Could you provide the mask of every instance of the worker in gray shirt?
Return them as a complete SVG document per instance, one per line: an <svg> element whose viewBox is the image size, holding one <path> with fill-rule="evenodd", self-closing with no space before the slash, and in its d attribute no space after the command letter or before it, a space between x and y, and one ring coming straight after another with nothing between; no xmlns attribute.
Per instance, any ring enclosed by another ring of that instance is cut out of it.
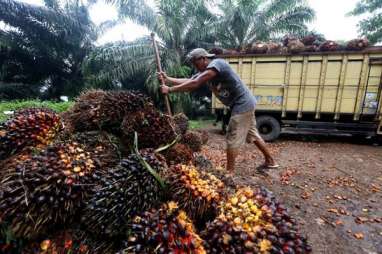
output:
<svg viewBox="0 0 382 254"><path fill-rule="evenodd" d="M209 53L204 49L198 48L191 51L187 56L194 66L199 72L190 79L182 79L170 77L163 72L159 74L159 78L173 86L161 85L161 92L165 94L177 92L190 92L198 88L203 85L207 85L221 102L232 110L232 115L228 127L226 139L227 141L227 170L230 175L234 172L235 164L235 160L239 152L239 148L247 141L256 143L255 144L263 154L265 158L264 168L278 168L277 164L271 155L265 143L259 134L256 127L255 110L256 102L255 98L247 87L224 59L213 59L215 55Z"/></svg>

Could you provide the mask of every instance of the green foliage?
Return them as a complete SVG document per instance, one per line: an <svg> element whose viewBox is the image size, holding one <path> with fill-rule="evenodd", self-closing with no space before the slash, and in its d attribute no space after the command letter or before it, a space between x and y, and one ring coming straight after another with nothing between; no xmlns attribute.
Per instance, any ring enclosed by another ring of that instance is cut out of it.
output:
<svg viewBox="0 0 382 254"><path fill-rule="evenodd" d="M26 108L35 107L44 107L52 109L58 112L63 112L69 109L73 104L74 103L70 101L68 102L56 102L48 101L30 100L27 100L23 101L18 101L0 102L0 122L1 122L7 119L9 117L3 112L6 111L13 111Z"/></svg>
<svg viewBox="0 0 382 254"><path fill-rule="evenodd" d="M217 22L217 35L218 41L223 47L230 48L236 48L241 49L247 45L259 41L266 41L272 39L278 38L285 33L290 34L301 35L307 32L307 28L306 23L312 21L315 15L313 9L307 6L305 0L258 0L254 1L242 0L223 0L218 6L221 13Z"/></svg>
<svg viewBox="0 0 382 254"><path fill-rule="evenodd" d="M207 127L211 125L215 121L213 120L209 120L211 119L206 120L202 119L197 119L199 120L189 120L189 128L192 129L202 129Z"/></svg>
<svg viewBox="0 0 382 254"><path fill-rule="evenodd" d="M203 46L214 41L212 34L213 30L212 22L214 18L203 1L199 0L184 1L178 0L161 0L156 2L155 8L148 6L145 1L137 0L117 0L111 1L119 7L120 15L131 19L156 34L163 68L169 75L177 77L189 77L192 69L185 65L185 55L191 49L198 46ZM128 87L130 82L138 78L145 91L153 97L156 102L162 102L158 89L159 85L156 74L156 67L151 37L143 37L131 42L121 42L106 44L95 49L87 58L84 64L84 73L86 73L88 86L106 89L115 89L117 84L124 88ZM190 106L191 97L187 94L177 94L170 97L177 109L184 109Z"/></svg>
<svg viewBox="0 0 382 254"><path fill-rule="evenodd" d="M357 3L355 9L348 14L356 16L367 14L367 17L361 20L358 25L359 31L361 35L367 37L371 43L375 43L382 42L382 0L362 0Z"/></svg>
<svg viewBox="0 0 382 254"><path fill-rule="evenodd" d="M93 42L97 39L99 32L111 27L115 22L111 21L103 23L100 27L96 27L90 19L88 10L89 6L84 4L77 0L45 0L46 7L33 5L11 0L1 0L0 5L0 20L7 25L0 29L0 81L7 83L15 83L32 84L37 92L43 87L46 98L57 98L61 95L75 95L82 89L84 82L81 67L84 58L93 49Z"/></svg>

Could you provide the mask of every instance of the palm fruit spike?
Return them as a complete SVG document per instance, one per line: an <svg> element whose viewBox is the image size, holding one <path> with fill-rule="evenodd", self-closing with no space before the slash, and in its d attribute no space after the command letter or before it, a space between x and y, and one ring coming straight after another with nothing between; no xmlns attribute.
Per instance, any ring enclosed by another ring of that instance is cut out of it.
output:
<svg viewBox="0 0 382 254"><path fill-rule="evenodd" d="M101 108L101 103L105 96L106 96L106 92L101 90L89 90L84 92L77 98L75 103L69 111L62 116L66 121L68 125L77 131L94 130L100 128Z"/></svg>
<svg viewBox="0 0 382 254"><path fill-rule="evenodd" d="M164 151L163 154L166 159L166 161L168 165L181 164L187 164L191 162L193 158L193 152L187 145L181 144L176 144L170 148L169 149Z"/></svg>
<svg viewBox="0 0 382 254"><path fill-rule="evenodd" d="M192 219L202 223L212 218L216 215L218 205L222 198L223 194L224 184L213 175L202 171L200 173L194 166L178 165L170 168L166 177L170 194L172 199L178 202L180 208L185 210L189 216Z"/></svg>
<svg viewBox="0 0 382 254"><path fill-rule="evenodd" d="M110 168L115 166L119 163L122 153L126 153L120 142L119 138L109 133L102 131L89 131L87 132L77 132L72 134L68 133L64 133L57 138L59 142L75 142L80 144L84 146L87 151L91 151L97 158L100 168Z"/></svg>
<svg viewBox="0 0 382 254"><path fill-rule="evenodd" d="M32 238L48 229L61 223L66 223L71 222L79 208L83 206L83 202L92 188L89 184L89 177L96 169L96 159L88 152L84 151L83 147L75 143L69 143L65 144L57 144L49 146L41 152L15 165L15 169L10 169L4 175L0 184L0 204L1 218L9 223L10 228L16 237L28 238Z"/></svg>
<svg viewBox="0 0 382 254"><path fill-rule="evenodd" d="M286 253L310 253L311 249L306 240L297 231L296 224L294 220L288 216L285 207L280 204L265 189L258 189L254 191L249 188L241 188L225 202L221 202L220 211L220 215L211 223L207 227L201 234L202 238L206 240L205 245L206 250L212 253L273 253L277 254Z"/></svg>
<svg viewBox="0 0 382 254"><path fill-rule="evenodd" d="M137 154L130 154L127 158L122 160L119 165L114 168L104 172L100 171L98 178L100 178L100 183L94 194L88 202L82 217L84 223L88 230L100 235L110 236L114 237L125 233L127 229L127 222L136 214L151 208L159 204L163 195L163 188L157 180L148 170L139 158ZM151 167L154 170L159 174L163 174L166 169L166 165L163 158L160 155L154 154L152 150L141 150L140 155Z"/></svg>
<svg viewBox="0 0 382 254"><path fill-rule="evenodd" d="M369 41L366 39L353 39L347 43L346 49L349 50L362 50L369 46Z"/></svg>
<svg viewBox="0 0 382 254"><path fill-rule="evenodd" d="M60 118L55 112L49 109L35 108L30 108L19 111L15 113L14 117L1 124L0 125L0 160L4 159L28 146L35 146L42 147L51 143L58 132L61 129L62 125Z"/></svg>
<svg viewBox="0 0 382 254"><path fill-rule="evenodd" d="M91 239L85 232L78 230L64 230L53 234L52 236L43 238L38 241L34 241L25 247L22 253L25 254L85 254L91 253L94 254L111 254L116 252L113 242L108 242Z"/></svg>
<svg viewBox="0 0 382 254"><path fill-rule="evenodd" d="M125 140L130 146L133 142L134 138L134 133L137 132L138 134L139 143L141 148L157 148L161 146L165 145L176 139L176 135L175 126L171 118L163 114L154 108L147 108L133 114L128 114L124 119L121 128L125 138Z"/></svg>
<svg viewBox="0 0 382 254"><path fill-rule="evenodd" d="M195 131L189 131L184 135L182 137L181 143L188 145L192 150L192 151L197 152L201 151L201 150L203 143L202 137L200 133Z"/></svg>
<svg viewBox="0 0 382 254"><path fill-rule="evenodd" d="M189 119L188 118L185 114L181 113L177 114L178 115L173 116L173 119L176 125L176 130L179 135L183 135L187 132L189 123L188 124Z"/></svg>
<svg viewBox="0 0 382 254"><path fill-rule="evenodd" d="M187 216L184 211L180 210L175 202L168 202L162 206L159 210L153 210L145 212L141 215L134 218L131 227L131 233L126 244L126 248L118 254L127 253L159 253L172 253L185 254L189 253L198 254L205 254L201 238L195 233L195 230L191 221Z"/></svg>

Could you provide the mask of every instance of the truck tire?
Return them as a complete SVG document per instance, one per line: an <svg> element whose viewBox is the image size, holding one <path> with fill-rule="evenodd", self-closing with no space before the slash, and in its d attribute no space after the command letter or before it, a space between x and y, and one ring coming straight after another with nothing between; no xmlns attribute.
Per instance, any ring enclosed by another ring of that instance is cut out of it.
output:
<svg viewBox="0 0 382 254"><path fill-rule="evenodd" d="M275 118L271 116L267 115L263 115L256 118L257 126L259 133L264 140L270 142L276 140L279 136L281 132L281 127L279 121Z"/></svg>

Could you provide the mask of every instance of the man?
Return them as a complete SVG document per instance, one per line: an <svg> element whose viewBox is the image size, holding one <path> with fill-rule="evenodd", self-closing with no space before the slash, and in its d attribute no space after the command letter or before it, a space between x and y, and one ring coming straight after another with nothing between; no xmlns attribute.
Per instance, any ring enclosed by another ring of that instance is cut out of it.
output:
<svg viewBox="0 0 382 254"><path fill-rule="evenodd" d="M164 80L167 84L171 84L172 86L161 85L161 92L165 94L177 92L190 92L198 88L206 83L218 99L225 105L231 108L231 118L228 125L227 138L227 147L226 151L227 159L227 171L231 174L234 172L235 162L240 147L244 144L246 140L250 142L253 141L266 158L262 168L276 168L279 167L272 157L263 140L256 129L255 110L256 100L249 90L240 79L238 75L234 72L227 62L222 59L213 59L214 54L210 54L204 49L198 48L191 51L187 57L199 72L190 79L180 79L167 76L165 72L159 73L159 78Z"/></svg>

